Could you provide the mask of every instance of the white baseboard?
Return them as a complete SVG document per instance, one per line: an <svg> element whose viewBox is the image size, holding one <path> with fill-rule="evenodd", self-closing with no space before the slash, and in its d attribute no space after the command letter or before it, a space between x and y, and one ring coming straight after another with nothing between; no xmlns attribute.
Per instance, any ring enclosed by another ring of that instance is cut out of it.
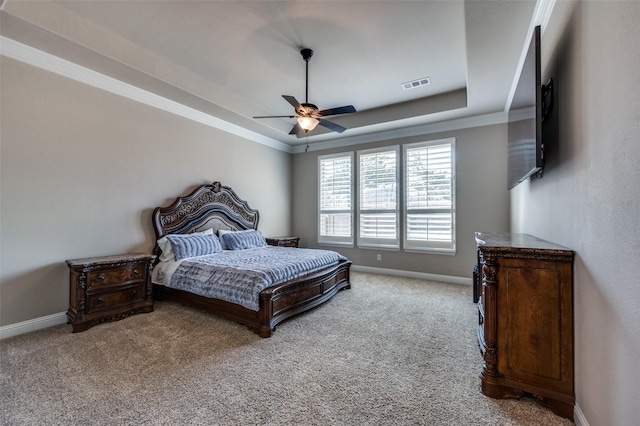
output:
<svg viewBox="0 0 640 426"><path fill-rule="evenodd" d="M427 273L409 271L393 269L370 267L366 266L352 265L351 270L355 272L361 272L402 277L409 278L414 278L449 283L467 285L473 285L473 280L469 277L460 277Z"/></svg>
<svg viewBox="0 0 640 426"><path fill-rule="evenodd" d="M577 403L574 407L574 423L578 426L589 426L589 424L584 415L584 414Z"/></svg>
<svg viewBox="0 0 640 426"><path fill-rule="evenodd" d="M38 330L56 325L63 324L67 322L66 312L59 313L53 314L47 316L36 318L29 320L0 327L0 340Z"/></svg>

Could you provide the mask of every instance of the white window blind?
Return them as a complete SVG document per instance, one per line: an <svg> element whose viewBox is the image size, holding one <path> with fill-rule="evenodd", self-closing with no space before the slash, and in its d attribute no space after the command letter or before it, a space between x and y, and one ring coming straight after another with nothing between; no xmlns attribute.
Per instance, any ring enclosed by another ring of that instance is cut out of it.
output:
<svg viewBox="0 0 640 426"><path fill-rule="evenodd" d="M343 153L336 155L319 156L319 163L319 217L318 242L328 244L353 245L353 153Z"/></svg>
<svg viewBox="0 0 640 426"><path fill-rule="evenodd" d="M398 203L398 146L389 148L362 151L358 152L359 178L358 247L368 247L399 248Z"/></svg>
<svg viewBox="0 0 640 426"><path fill-rule="evenodd" d="M405 172L405 204L404 219L405 223L404 242L404 248L411 250L430 250L450 252L455 251L455 180L453 155L454 149L454 139L442 140L408 145L404 146Z"/></svg>

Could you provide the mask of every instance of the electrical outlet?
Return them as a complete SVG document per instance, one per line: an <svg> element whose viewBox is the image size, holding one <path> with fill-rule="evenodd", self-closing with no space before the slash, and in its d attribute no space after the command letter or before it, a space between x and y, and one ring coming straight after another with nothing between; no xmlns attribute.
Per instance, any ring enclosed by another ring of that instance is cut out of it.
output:
<svg viewBox="0 0 640 426"><path fill-rule="evenodd" d="M381 261L382 260L382 256L381 254L377 254L377 261Z"/></svg>

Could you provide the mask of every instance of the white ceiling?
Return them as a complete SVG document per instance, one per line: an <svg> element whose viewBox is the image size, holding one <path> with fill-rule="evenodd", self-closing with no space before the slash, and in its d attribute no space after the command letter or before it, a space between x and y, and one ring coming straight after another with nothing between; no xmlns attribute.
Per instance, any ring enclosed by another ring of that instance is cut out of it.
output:
<svg viewBox="0 0 640 426"><path fill-rule="evenodd" d="M53 2L8 0L2 5L4 17L12 15L108 57L108 49L100 49L100 41L73 36L62 23L80 20L102 38L107 34L121 46L134 47L159 59L153 72L145 71L164 84L155 84L156 94L175 98L175 90L197 97L200 109L241 127L292 146L365 135L504 111L526 39L535 22L536 1L488 0L405 1L393 0L361 1L195 1L180 0L148 1L65 0ZM323 109L353 104L358 113L329 119L348 128L343 134L328 132L321 126L301 140L287 134L296 121L286 118L254 120L255 115L288 115L294 110L280 95L293 95L301 102L305 102L305 64L299 52L302 47L314 49L314 55L309 64L309 101ZM404 91L401 83L429 76L432 84ZM114 58L117 62L140 70L135 58ZM50 12L52 6L63 12L54 23ZM49 18L39 16L36 9L46 6ZM171 64L162 72L157 64Z"/></svg>

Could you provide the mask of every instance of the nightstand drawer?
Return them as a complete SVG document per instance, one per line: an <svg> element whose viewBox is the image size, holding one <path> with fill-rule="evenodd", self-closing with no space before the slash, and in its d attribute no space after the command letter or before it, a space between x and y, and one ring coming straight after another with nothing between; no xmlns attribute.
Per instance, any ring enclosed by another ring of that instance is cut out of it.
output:
<svg viewBox="0 0 640 426"><path fill-rule="evenodd" d="M87 312L97 311L103 309L111 309L138 301L143 301L145 297L145 293L144 284L139 284L141 285L130 286L117 291L103 292L89 294L87 297Z"/></svg>
<svg viewBox="0 0 640 426"><path fill-rule="evenodd" d="M116 269L98 270L88 273L88 280L89 288L94 289L110 286L128 284L137 282L141 282L145 280L145 263L139 263Z"/></svg>

